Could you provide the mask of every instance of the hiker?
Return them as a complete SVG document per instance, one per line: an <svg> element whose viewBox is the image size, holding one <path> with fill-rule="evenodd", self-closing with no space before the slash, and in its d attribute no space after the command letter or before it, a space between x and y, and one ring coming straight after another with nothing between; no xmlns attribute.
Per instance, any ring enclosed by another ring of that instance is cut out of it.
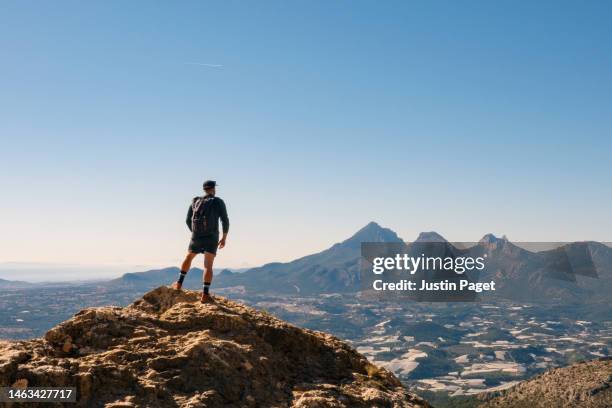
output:
<svg viewBox="0 0 612 408"><path fill-rule="evenodd" d="M216 182L212 180L206 180L203 185L205 196L194 198L187 214L186 223L192 234L187 254L182 264L178 280L173 286L174 289L181 290L184 279L191 266L192 261L198 253L204 253L203 289L200 302L205 303L212 301L209 291L213 276L213 265L217 249L225 247L229 226L229 221L225 204L223 200L216 196ZM219 218L222 224L222 237L219 241Z"/></svg>

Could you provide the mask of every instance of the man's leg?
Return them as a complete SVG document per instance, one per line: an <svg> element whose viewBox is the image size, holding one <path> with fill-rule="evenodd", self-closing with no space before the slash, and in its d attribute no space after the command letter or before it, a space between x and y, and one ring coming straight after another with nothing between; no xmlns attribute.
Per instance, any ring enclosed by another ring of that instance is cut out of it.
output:
<svg viewBox="0 0 612 408"><path fill-rule="evenodd" d="M180 290L182 287L183 282L185 277L187 273L191 267L192 260L194 259L197 254L193 252L188 252L181 266L179 277L177 281L174 285L174 288Z"/></svg>
<svg viewBox="0 0 612 408"><path fill-rule="evenodd" d="M209 289L212 282L213 276L213 265L215 257L215 254L208 252L204 252L204 265L203 282L203 286L202 301L204 302L210 300Z"/></svg>

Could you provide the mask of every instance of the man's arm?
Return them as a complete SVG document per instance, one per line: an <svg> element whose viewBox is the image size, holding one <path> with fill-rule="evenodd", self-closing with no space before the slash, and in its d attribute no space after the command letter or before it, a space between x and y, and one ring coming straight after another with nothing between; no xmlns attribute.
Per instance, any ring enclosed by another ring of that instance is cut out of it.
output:
<svg viewBox="0 0 612 408"><path fill-rule="evenodd" d="M221 240L219 242L219 248L224 248L229 229L229 220L226 207L224 202L225 201L221 200L219 201L220 207L220 217L222 225L222 229L223 233Z"/></svg>
<svg viewBox="0 0 612 408"><path fill-rule="evenodd" d="M190 231L192 230L192 222L193 210L193 206L191 205L190 204L186 219L186 223Z"/></svg>

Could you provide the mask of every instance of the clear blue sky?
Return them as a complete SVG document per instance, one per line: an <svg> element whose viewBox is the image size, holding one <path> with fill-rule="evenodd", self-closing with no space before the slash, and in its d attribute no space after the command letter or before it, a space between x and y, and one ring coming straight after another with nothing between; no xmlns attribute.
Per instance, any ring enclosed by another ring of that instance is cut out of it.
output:
<svg viewBox="0 0 612 408"><path fill-rule="evenodd" d="M24 262L166 266L179 263L189 239L184 220L189 200L199 193L204 178L219 181L218 194L227 201L232 225L227 248L220 252L218 264L236 267L292 258L320 250L345 238L372 219L395 230L407 240L424 230L435 230L451 240L476 240L486 233L507 234L511 240L612 240L612 24L611 1L492 1L444 2L437 1L153 2L48 2L6 1L0 12L0 130L1 144L0 262Z"/></svg>

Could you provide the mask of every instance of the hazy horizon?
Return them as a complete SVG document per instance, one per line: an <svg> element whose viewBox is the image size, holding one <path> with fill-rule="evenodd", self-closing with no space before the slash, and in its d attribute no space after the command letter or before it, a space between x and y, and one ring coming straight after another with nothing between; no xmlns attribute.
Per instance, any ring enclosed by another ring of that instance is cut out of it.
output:
<svg viewBox="0 0 612 408"><path fill-rule="evenodd" d="M126 273L133 272L141 272L178 266L178 264L142 264L138 265L122 264L77 264L14 262L0 262L0 279L17 280L36 283L46 282L81 281L110 279L119 277ZM515 241L505 236L493 234L498 238L505 238L515 245L532 252L544 251L575 241L561 242L533 242ZM350 238L353 234L337 242L330 242L325 247L313 252L305 253L291 259L277 259L268 262L289 262L327 249L338 243ZM264 264L250 265L246 264L238 265L227 265L219 263L215 265L215 270L219 271L223 269L242 270L258 267ZM453 244L458 244L462 247L476 245L479 240L490 233L486 233L476 240L464 241L448 240L444 234L438 234ZM202 269L203 258L198 256L191 267ZM397 235L406 242L412 242L418 238L420 233L410 238L404 238L401 234ZM596 241L603 244L612 248L612 242ZM378 225L383 228L388 228L397 233L390 226ZM439 233L438 231L420 231L429 232Z"/></svg>
<svg viewBox="0 0 612 408"><path fill-rule="evenodd" d="M135 272L141 272L169 267L174 265L105 265L53 264L43 263L33 264L13 262L7 262L5 263L0 263L0 279L15 281L22 281L36 283L51 282L103 280L117 278L126 273ZM193 267L197 267L202 268L202 265L197 265L194 263ZM219 268L224 269L221 265Z"/></svg>

